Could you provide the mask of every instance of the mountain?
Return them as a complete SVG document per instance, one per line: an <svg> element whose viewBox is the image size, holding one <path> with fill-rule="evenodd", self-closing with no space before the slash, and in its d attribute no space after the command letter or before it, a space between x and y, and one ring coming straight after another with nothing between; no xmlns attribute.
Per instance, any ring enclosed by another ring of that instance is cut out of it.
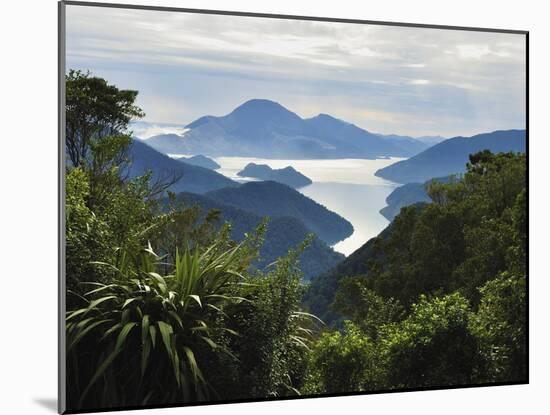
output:
<svg viewBox="0 0 550 415"><path fill-rule="evenodd" d="M446 183L450 181L452 176L447 177L432 179L424 183L408 183L397 188L386 198L386 202L387 206L381 209L380 212L385 218L391 221L399 214L402 207L422 203L431 203L432 201L427 192L429 184L435 181L443 183Z"/></svg>
<svg viewBox="0 0 550 415"><path fill-rule="evenodd" d="M152 182L167 182L179 179L168 188L175 193L186 191L197 193L203 193L221 188L239 186L237 183L214 171L201 167L188 164L171 158L157 151L150 147L142 141L134 139L129 152L132 162L129 167L129 175L133 177L142 175L151 170L152 175Z"/></svg>
<svg viewBox="0 0 550 415"><path fill-rule="evenodd" d="M439 136L426 136L414 137L391 134L387 135L379 134L377 135L381 137L386 140L393 142L395 145L400 147L404 150L409 152L413 152L415 154L410 154L410 156L420 153L428 148L445 140L446 138Z"/></svg>
<svg viewBox="0 0 550 415"><path fill-rule="evenodd" d="M436 136L425 136L415 137L416 140L420 141L429 145L430 146L432 146L441 142L447 139L447 138L438 135Z"/></svg>
<svg viewBox="0 0 550 415"><path fill-rule="evenodd" d="M319 114L318 116L304 120L313 134L323 140L334 155L334 158L339 157L362 158L372 158L390 156L408 157L418 152L416 146L399 145L390 140L386 140L378 135L369 132L355 125L331 116L327 114Z"/></svg>
<svg viewBox="0 0 550 415"><path fill-rule="evenodd" d="M287 186L273 181L262 181L245 183L237 187L230 187L209 192L205 195L218 202L248 211L262 217L267 216L275 218L289 216L297 219L326 243L331 245L353 234L353 226L345 219L318 203Z"/></svg>
<svg viewBox="0 0 550 415"><path fill-rule="evenodd" d="M221 166L216 162L210 158L202 155L197 155L190 157L182 157L177 159L187 164L188 164L205 168L212 170L218 170Z"/></svg>
<svg viewBox="0 0 550 415"><path fill-rule="evenodd" d="M526 130L507 130L481 134L471 137L457 137L445 140L406 160L400 161L377 171L374 175L399 183L424 182L435 177L441 177L464 172L469 155L487 149L493 152L525 152L526 146Z"/></svg>
<svg viewBox="0 0 550 415"><path fill-rule="evenodd" d="M311 179L310 179L290 166L280 169L273 169L267 165L262 164L248 163L244 169L237 173L238 176L255 178L263 180L269 180L281 183L291 187L297 188L305 186L312 183Z"/></svg>
<svg viewBox="0 0 550 415"><path fill-rule="evenodd" d="M273 218L269 221L265 239L260 251L260 258L254 265L262 270L289 251L288 250L295 247L305 240L311 232L302 222L292 217L284 216ZM259 215L228 205L222 204L207 196L190 193L179 193L176 200L191 206L199 206L203 215L215 208L220 212L220 224L227 222L232 223L231 234L233 239L240 242L244 239L245 233L252 231L261 223L262 219ZM304 279L308 280L331 269L346 257L336 252L315 236L311 243L300 257L300 265Z"/></svg>
<svg viewBox="0 0 550 415"><path fill-rule="evenodd" d="M377 135L389 142L391 142L396 146L403 149L405 151L412 151L416 154L421 152L430 147L431 144L424 142L412 137L395 135L383 135L379 134Z"/></svg>
<svg viewBox="0 0 550 415"><path fill-rule="evenodd" d="M203 154L209 156L240 156L287 159L303 158L307 159L326 158L373 158L390 156L409 157L418 152L418 143L396 143L329 115L321 114L312 118L304 119L275 102L263 99L254 99L244 103L225 116L204 116L187 125L182 135L172 134L163 134L148 138L147 143L161 152L178 154Z"/></svg>

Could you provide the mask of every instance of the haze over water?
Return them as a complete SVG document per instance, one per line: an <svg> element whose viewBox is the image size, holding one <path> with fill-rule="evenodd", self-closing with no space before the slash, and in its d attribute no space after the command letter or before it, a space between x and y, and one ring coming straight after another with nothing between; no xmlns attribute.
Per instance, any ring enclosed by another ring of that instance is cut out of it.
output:
<svg viewBox="0 0 550 415"><path fill-rule="evenodd" d="M241 182L251 180L236 175L249 163L265 164L275 169L291 166L311 179L313 183L297 190L348 220L354 226L354 233L349 237L333 246L335 250L347 256L352 253L370 239L378 234L390 223L378 211L386 206L385 199L398 185L394 183L375 176L375 171L403 159L401 158L373 159L297 160L278 160L243 157L219 157L214 159L221 167L218 172L230 178Z"/></svg>

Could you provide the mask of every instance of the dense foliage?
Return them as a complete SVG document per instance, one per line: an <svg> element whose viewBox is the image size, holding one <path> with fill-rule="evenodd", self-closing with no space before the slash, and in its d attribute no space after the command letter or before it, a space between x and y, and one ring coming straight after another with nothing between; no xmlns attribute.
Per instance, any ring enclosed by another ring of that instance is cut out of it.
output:
<svg viewBox="0 0 550 415"><path fill-rule="evenodd" d="M297 265L298 258L310 240L301 240L298 249L284 254L268 272L250 274L251 265L257 256L266 231L265 223L261 222L239 244L231 240L231 227L214 225L219 216L216 212L205 214L197 208L171 203L166 207L167 188L173 184L173 178L153 178L145 169L140 176L126 174L132 163L132 139L122 133L126 127L115 114L112 125L102 120L100 129L92 113L97 109L85 100L76 103L78 113L90 112L88 130L116 131L116 135L102 135L85 142L86 163L69 162L66 167L67 327L67 393L69 409L96 409L133 405L179 403L204 400L277 396L299 393L306 362L303 350L307 350L314 318L300 311L301 273ZM67 87L71 94L85 94L87 83L71 82L72 72L68 77ZM124 95L121 110L126 107L128 96ZM117 106L108 98L103 104ZM103 98L99 94L93 102Z"/></svg>
<svg viewBox="0 0 550 415"><path fill-rule="evenodd" d="M131 90L120 90L115 86L107 83L104 79L76 70L70 70L66 78L66 151L72 165L78 167L88 162L89 151L94 143L105 137L112 136L125 132L131 119L143 117L145 115L141 109L134 104L138 92Z"/></svg>
<svg viewBox="0 0 550 415"><path fill-rule="evenodd" d="M265 269L279 258L286 255L289 249L298 245L312 233L299 219L287 216L282 216L269 219L267 230L257 258L252 265L259 269ZM203 213L217 211L219 215L218 220L218 225L227 222L231 224L231 238L238 242L242 241L250 230L255 228L263 221L261 216L236 207L221 203L207 196L184 192L180 192L176 197L176 201L179 205L198 206ZM313 277L328 271L338 264L345 257L341 254L336 252L315 235L299 257L299 264L304 280L309 280Z"/></svg>
<svg viewBox="0 0 550 415"><path fill-rule="evenodd" d="M166 191L180 178L156 175L141 165L141 172L130 174L134 144L126 130L129 119L143 114L133 103L137 93L121 91L101 80L72 71L67 78L68 93L73 98L68 106L80 129L76 139L68 133L67 147L77 145L79 154L68 148L69 159L66 167L67 379L68 410L87 410L149 404L171 404L211 400L247 399L312 394L525 381L527 377L526 300L527 212L526 161L525 154L480 152L472 155L465 174L459 181L430 183L428 191L432 204L403 207L389 228L309 285L302 284L303 266L326 267L329 249L316 237L297 227L297 218L273 217L274 229L258 214L252 218L235 205L242 195L232 187L193 199L202 203L186 203L185 196ZM264 210L279 201L261 186L244 200ZM346 222L318 208L319 217L309 221L329 221L328 233L346 231ZM296 249L272 243L270 252L262 244L266 238L291 240ZM312 314L322 315L330 326L326 326ZM94 99L87 99L92 84ZM304 202L297 196L290 201Z"/></svg>
<svg viewBox="0 0 550 415"><path fill-rule="evenodd" d="M527 380L526 295L526 160L524 154L506 153L495 154L485 151L471 156L463 179L446 183L432 181L428 190L433 203L403 208L390 227L377 238L370 241L355 257L351 256L332 273L311 284L308 305L317 312L323 313L322 306L332 302L331 313L324 313L338 324L345 318L342 331L324 333L315 345L308 368L308 388L313 391L326 390L337 392L383 389L429 387L499 382L522 382ZM327 285L337 288L336 296L325 289ZM351 271L362 276L345 278L345 273ZM339 378L336 374L349 373Z"/></svg>
<svg viewBox="0 0 550 415"><path fill-rule="evenodd" d="M456 174L441 178L435 178L423 183L408 183L394 189L388 196L385 201L387 205L379 211L387 220L392 221L400 212L401 208L407 206L415 204L431 203L432 201L427 190L433 181L436 181L446 183L453 180L457 180Z"/></svg>

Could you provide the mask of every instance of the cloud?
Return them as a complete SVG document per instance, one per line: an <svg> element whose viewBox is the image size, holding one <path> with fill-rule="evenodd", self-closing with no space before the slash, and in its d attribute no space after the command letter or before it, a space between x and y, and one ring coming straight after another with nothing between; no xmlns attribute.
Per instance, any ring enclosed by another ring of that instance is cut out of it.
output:
<svg viewBox="0 0 550 415"><path fill-rule="evenodd" d="M420 63L413 63L411 64L407 64L403 65L403 67L410 68L422 68L426 67L426 64Z"/></svg>
<svg viewBox="0 0 550 415"><path fill-rule="evenodd" d="M272 98L305 116L314 111L330 113L366 128L386 133L460 135L501 128L525 128L525 40L521 35L449 30L320 22L90 7L69 5L67 9L67 67L87 69L122 87L140 90L139 103L144 109L149 121L185 124L204 114L224 115L248 98Z"/></svg>
<svg viewBox="0 0 550 415"><path fill-rule="evenodd" d="M423 79L416 79L409 82L413 85L427 85L431 83L429 80Z"/></svg>

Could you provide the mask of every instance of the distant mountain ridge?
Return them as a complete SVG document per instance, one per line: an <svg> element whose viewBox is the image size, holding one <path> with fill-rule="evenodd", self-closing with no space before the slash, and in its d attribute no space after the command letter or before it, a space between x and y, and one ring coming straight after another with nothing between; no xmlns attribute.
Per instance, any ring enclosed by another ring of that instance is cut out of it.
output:
<svg viewBox="0 0 550 415"><path fill-rule="evenodd" d="M393 156L400 157L409 157L430 146L419 140L387 137L383 137L326 114L320 114L315 117L304 119L274 101L262 99L253 99L244 103L225 116L203 116L187 125L183 134L165 134L152 137L146 141L149 145L164 153L183 154L202 154L208 156L239 156L288 159L349 158L373 158Z"/></svg>
<svg viewBox="0 0 550 415"><path fill-rule="evenodd" d="M269 180L278 182L294 188L298 188L303 187L312 183L311 179L296 170L290 166L280 169L273 169L267 165L261 164L250 163L245 166L245 168L237 173L238 176L255 178L263 180Z"/></svg>
<svg viewBox="0 0 550 415"><path fill-rule="evenodd" d="M177 159L183 162L189 164L213 170L217 170L221 167L218 163L211 159L205 156L199 154L194 156L188 157L181 157Z"/></svg>
<svg viewBox="0 0 550 415"><path fill-rule="evenodd" d="M504 130L481 134L470 137L458 137L447 139L408 159L400 161L378 170L374 175L399 183L424 182L432 178L447 176L453 174L465 172L469 155L487 149L493 152L526 152L526 130Z"/></svg>
<svg viewBox="0 0 550 415"><path fill-rule="evenodd" d="M441 136L430 136L412 137L393 134L386 135L378 134L382 138L389 140L393 142L397 145L408 151L412 150L419 153L432 146L441 142L447 139Z"/></svg>

